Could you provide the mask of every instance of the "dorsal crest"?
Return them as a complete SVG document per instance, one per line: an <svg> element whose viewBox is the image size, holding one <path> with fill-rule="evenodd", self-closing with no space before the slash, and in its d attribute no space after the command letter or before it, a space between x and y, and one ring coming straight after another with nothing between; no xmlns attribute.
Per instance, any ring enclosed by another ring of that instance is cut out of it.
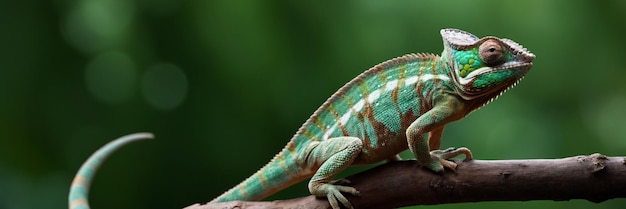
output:
<svg viewBox="0 0 626 209"><path fill-rule="evenodd" d="M432 60L439 59L438 55L427 53L414 53L410 54L406 54L406 55L394 58L378 64L365 71L347 83L343 86L328 99L313 115L314 117L321 110L325 109L326 107L339 98L341 98L343 94L355 86L360 84L362 82L367 78L373 75L376 75L382 71L403 65L407 63L414 62L422 62Z"/></svg>

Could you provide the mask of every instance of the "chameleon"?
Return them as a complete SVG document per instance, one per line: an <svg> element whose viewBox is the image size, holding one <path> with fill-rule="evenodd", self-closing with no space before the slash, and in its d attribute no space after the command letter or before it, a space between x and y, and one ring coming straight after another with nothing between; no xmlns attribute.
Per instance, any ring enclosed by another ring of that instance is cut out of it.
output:
<svg viewBox="0 0 626 209"><path fill-rule="evenodd" d="M535 55L513 40L491 36L480 38L470 33L457 29L441 29L444 48L441 55L426 53L409 54L383 62L365 71L344 85L321 105L301 126L283 149L258 171L234 187L211 201L212 203L239 200L260 200L296 183L309 178L308 187L311 194L328 200L332 208L353 207L344 194L359 196L359 191L348 184L337 184L336 176L349 166L371 164L383 161L401 160L398 154L408 148L422 167L439 174L446 168L455 171L457 164L448 159L464 154L467 161L473 158L470 150L464 147L440 149L441 140L445 125L458 120L489 103L519 82L531 68ZM136 136L121 138L106 145L90 157L79 170L71 187L69 198L69 209L89 208L87 199L89 183L102 160L91 159L103 159L124 144L142 137Z"/></svg>

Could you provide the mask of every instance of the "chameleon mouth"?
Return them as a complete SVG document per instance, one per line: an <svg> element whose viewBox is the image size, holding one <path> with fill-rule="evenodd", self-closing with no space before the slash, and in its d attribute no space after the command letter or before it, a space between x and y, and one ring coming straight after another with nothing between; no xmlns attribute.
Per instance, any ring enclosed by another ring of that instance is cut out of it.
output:
<svg viewBox="0 0 626 209"><path fill-rule="evenodd" d="M505 63L501 65L493 67L483 67L475 70L471 72L465 77L461 77L459 81L463 85L467 85L471 83L475 78L485 74L493 73L494 72L508 70L523 71L525 71L521 73L522 75L526 73L532 66L532 62L528 62L516 61L515 62L511 62Z"/></svg>
<svg viewBox="0 0 626 209"><path fill-rule="evenodd" d="M484 96L485 95L493 95L490 100L483 103L486 104L493 100L503 93L517 84L522 79L532 66L532 62L516 61L509 62L493 67L483 67L476 70L467 75L465 78L459 76L457 81L460 87L457 92L461 97L467 100L473 100ZM505 71L516 74L516 76L508 77L507 81L499 82L493 86L486 88L474 87L476 81L483 76L491 76L488 74L496 74L501 72L505 73Z"/></svg>

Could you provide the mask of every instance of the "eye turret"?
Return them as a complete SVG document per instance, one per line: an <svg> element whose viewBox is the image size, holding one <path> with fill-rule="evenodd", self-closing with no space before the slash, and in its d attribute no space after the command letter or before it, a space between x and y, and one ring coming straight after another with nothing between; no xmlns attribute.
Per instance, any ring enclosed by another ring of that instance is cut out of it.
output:
<svg viewBox="0 0 626 209"><path fill-rule="evenodd" d="M494 40L488 40L486 41L480 45L479 50L479 55L484 64L490 67L498 65L503 63L504 61L504 52L501 45L496 41Z"/></svg>

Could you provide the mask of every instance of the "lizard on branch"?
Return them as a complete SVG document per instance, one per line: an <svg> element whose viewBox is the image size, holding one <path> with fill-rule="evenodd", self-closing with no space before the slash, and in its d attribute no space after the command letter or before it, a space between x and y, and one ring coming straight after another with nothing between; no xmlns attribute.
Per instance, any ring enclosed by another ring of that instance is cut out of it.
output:
<svg viewBox="0 0 626 209"><path fill-rule="evenodd" d="M343 86L318 108L296 133L282 150L267 164L241 183L211 201L222 202L238 200L260 200L298 182L311 178L308 185L310 193L319 197L326 197L333 208L338 209L341 205L352 208L344 194L359 195L359 191L350 186L336 184L334 177L349 166L375 163L384 160L399 160L398 153L407 149L411 150L419 164L434 172L441 172L446 168L455 170L456 163L446 160L464 153L467 160L473 159L470 150L463 147L440 150L440 141L446 124L460 119L492 101L519 82L531 68L535 55L512 40L490 36L482 38L458 29L442 29L441 33L444 45L442 56L431 54L409 54L386 61L367 70ZM71 188L69 200L70 209L88 208L87 191L95 170L106 156L129 141L140 138L140 136L120 138L119 143L110 143L90 157L77 174Z"/></svg>

